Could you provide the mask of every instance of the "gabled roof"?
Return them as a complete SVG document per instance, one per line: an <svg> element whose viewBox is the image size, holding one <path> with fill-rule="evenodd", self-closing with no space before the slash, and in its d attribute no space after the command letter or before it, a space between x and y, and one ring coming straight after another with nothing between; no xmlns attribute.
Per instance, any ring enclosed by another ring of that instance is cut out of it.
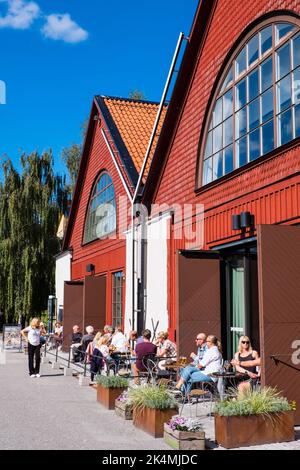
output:
<svg viewBox="0 0 300 470"><path fill-rule="evenodd" d="M118 158L116 158L120 165L120 171L125 174L125 178L130 181L132 194L136 186L140 170L142 166L160 103L148 101L137 101L119 97L101 96L95 96L93 103L82 154L67 227L62 249L67 250L80 198L81 188L83 183L90 152L93 141L95 127L96 123L95 116L99 113L103 121L118 154ZM166 112L166 108L164 108L160 122L158 133L162 126L164 117ZM152 155L153 155L158 138L157 136L153 146Z"/></svg>
<svg viewBox="0 0 300 470"><path fill-rule="evenodd" d="M199 2L189 37L189 41L184 54L179 72L174 88L170 103L169 103L160 137L156 146L154 154L152 159L150 171L144 187L143 200L145 204L150 204L157 188L172 144L189 91L195 71L196 64L201 53L213 15L218 0L199 0Z"/></svg>
<svg viewBox="0 0 300 470"><path fill-rule="evenodd" d="M115 97L106 96L96 97L101 111L104 115L111 132L114 136L117 145L130 155L132 164L133 164L138 174L140 173L151 135L159 107L159 103L151 101L145 101L133 100ZM160 133L165 116L167 107L164 107L161 116L157 132ZM156 136L152 149L152 157L159 137Z"/></svg>

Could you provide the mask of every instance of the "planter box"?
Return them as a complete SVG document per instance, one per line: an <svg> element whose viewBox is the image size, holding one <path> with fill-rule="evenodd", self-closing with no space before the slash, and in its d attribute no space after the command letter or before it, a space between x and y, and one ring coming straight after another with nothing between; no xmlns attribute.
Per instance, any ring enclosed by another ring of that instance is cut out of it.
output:
<svg viewBox="0 0 300 470"><path fill-rule="evenodd" d="M142 430L156 438L162 438L164 434L164 424L170 420L174 415L178 414L178 410L174 408L174 409L159 410L147 408L139 409L133 408L133 424L138 428Z"/></svg>
<svg viewBox="0 0 300 470"><path fill-rule="evenodd" d="M172 430L165 422L164 429L164 440L168 445L174 449L179 450L205 450L205 435L204 431L192 432Z"/></svg>
<svg viewBox="0 0 300 470"><path fill-rule="evenodd" d="M117 400L115 402L115 411L118 416L126 420L132 420L133 418L133 406L125 402L121 402Z"/></svg>
<svg viewBox="0 0 300 470"><path fill-rule="evenodd" d="M223 417L215 415L215 439L218 444L227 449L255 445L293 441L295 439L294 428L294 412L291 411L282 413L275 414L271 417L260 415Z"/></svg>
<svg viewBox="0 0 300 470"><path fill-rule="evenodd" d="M97 401L110 410L114 410L115 406L115 402L118 397L125 389L123 388L105 388L99 385L97 387Z"/></svg>

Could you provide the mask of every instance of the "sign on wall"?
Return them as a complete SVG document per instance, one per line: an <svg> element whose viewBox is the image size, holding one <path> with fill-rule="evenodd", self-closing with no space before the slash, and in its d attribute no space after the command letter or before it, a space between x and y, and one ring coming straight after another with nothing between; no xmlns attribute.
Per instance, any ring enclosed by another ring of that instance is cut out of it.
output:
<svg viewBox="0 0 300 470"><path fill-rule="evenodd" d="M20 350L21 348L21 325L3 325L3 345L4 349L16 349Z"/></svg>

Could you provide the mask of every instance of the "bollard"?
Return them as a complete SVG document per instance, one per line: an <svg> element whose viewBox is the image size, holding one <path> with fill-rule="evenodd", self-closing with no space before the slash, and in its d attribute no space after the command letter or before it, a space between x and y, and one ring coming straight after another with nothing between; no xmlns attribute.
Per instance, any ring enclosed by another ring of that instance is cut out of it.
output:
<svg viewBox="0 0 300 470"><path fill-rule="evenodd" d="M69 348L68 363L68 368L70 368L70 364L71 354L71 347Z"/></svg>
<svg viewBox="0 0 300 470"><path fill-rule="evenodd" d="M73 376L73 371L72 369L68 367L64 367L64 376L66 377Z"/></svg>

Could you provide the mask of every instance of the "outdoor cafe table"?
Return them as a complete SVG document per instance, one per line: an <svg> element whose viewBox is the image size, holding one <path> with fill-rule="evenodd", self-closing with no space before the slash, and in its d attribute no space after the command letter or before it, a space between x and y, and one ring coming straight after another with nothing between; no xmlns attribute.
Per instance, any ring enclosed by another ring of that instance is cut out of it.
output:
<svg viewBox="0 0 300 470"><path fill-rule="evenodd" d="M237 388L237 384L244 380L249 380L249 376L246 374L238 372L230 372L226 371L224 372L220 372L211 374L212 377L216 379L221 379L222 381L221 387L217 387L219 388L220 395L222 399L223 399L226 394L226 393L230 388L235 389Z"/></svg>

